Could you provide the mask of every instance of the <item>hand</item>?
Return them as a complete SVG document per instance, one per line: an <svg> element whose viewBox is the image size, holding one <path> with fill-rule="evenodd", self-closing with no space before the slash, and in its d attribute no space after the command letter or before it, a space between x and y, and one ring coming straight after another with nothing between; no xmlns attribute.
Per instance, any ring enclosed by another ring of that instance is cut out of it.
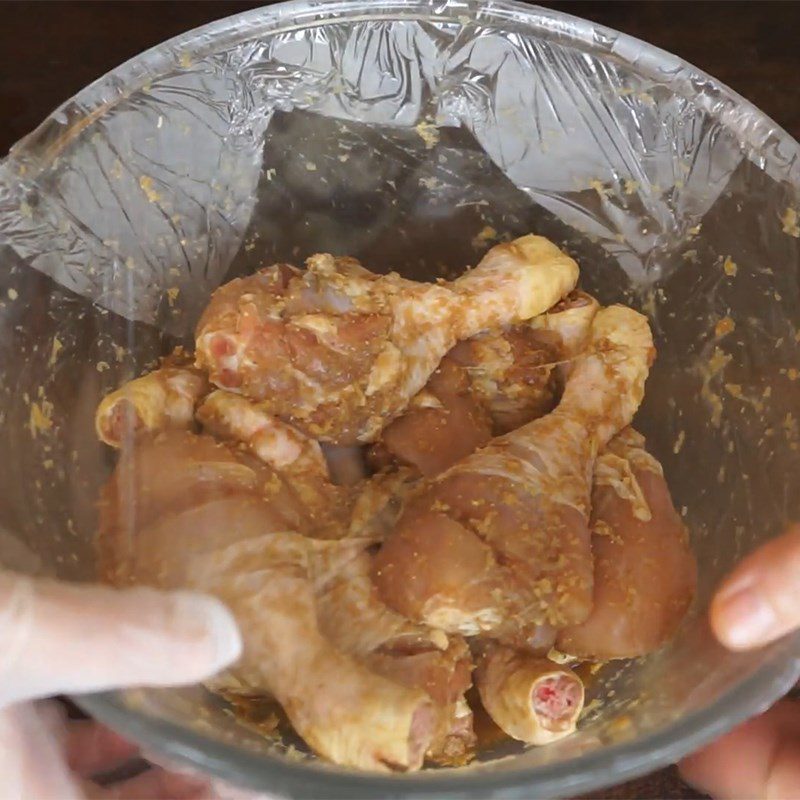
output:
<svg viewBox="0 0 800 800"><path fill-rule="evenodd" d="M123 590L34 579L0 571L0 739L0 797L69 800L87 797L185 798L209 797L209 780L177 775L156 768L106 791L84 779L126 760L136 753L136 748L91 721L66 725L51 703L33 703L35 699L62 693L81 693L130 686L174 686L206 679L234 661L241 653L241 640L234 618L218 600L187 592L168 593L142 588Z"/></svg>
<svg viewBox="0 0 800 800"><path fill-rule="evenodd" d="M721 800L758 797L767 800L784 800L800 797L800 702L784 699L764 714L745 723L731 733L684 760L680 766L682 775L689 783ZM800 627L800 526L794 526L786 534L768 543L740 563L719 589L711 605L710 618L712 629L721 643L733 650L744 650L762 646Z"/></svg>

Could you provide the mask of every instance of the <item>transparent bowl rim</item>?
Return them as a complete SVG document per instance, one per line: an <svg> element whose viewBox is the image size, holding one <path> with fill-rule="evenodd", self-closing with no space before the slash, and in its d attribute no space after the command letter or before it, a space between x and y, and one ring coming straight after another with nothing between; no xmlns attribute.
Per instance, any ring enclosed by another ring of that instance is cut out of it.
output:
<svg viewBox="0 0 800 800"><path fill-rule="evenodd" d="M743 720L767 708L800 678L800 633L777 645L767 662L705 709L690 713L659 730L632 741L612 745L558 763L498 771L478 769L425 771L417 774L385 776L347 771L317 762L290 763L285 759L257 754L128 707L121 693L111 692L79 697L75 700L90 713L146 747L238 783L298 796L387 797L554 797L601 788L641 775L674 761L719 736ZM26 161L33 169L27 173L30 180L47 167L69 141L116 104L189 56L198 57L258 36L329 23L398 18L458 23L465 17L505 29L518 28L630 64L641 74L651 74L679 95L707 102L709 112L736 135L741 145L758 154L762 164L776 158L774 145L781 145L784 155L776 165L785 171L788 161L800 162L800 145L782 128L734 91L676 56L627 35L567 14L510 0L386 0L379 5L366 0L294 0L224 18L171 39L123 63L58 107L33 131L10 149L9 159ZM800 188L796 175L791 182Z"/></svg>

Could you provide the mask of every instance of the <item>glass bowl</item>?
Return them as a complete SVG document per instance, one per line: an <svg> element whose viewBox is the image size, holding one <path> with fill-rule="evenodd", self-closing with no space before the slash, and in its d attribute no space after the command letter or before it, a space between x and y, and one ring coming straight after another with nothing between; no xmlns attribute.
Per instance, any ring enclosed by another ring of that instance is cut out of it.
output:
<svg viewBox="0 0 800 800"><path fill-rule="evenodd" d="M286 3L232 17L171 40L119 67L63 105L0 163L0 291L2 431L0 473L0 555L8 567L75 580L92 579L95 498L113 462L93 434L93 411L99 398L179 342L186 342L210 291L224 281L275 260L299 261L317 250L357 256L372 268L431 278L458 272L497 239L535 230L563 245L582 265L583 286L605 301L623 300L649 313L660 352L637 423L665 468L677 505L686 518L700 562L699 596L691 618L672 645L647 659L608 664L591 683L588 710L577 735L542 749L506 743L486 748L473 766L403 775L359 774L316 761L289 742L271 743L235 720L223 703L203 690L127 691L80 698L87 710L145 746L244 785L296 797L553 797L603 787L671 762L774 702L798 677L800 637L788 638L754 654L728 654L712 641L704 614L713 587L741 556L800 515L799 355L800 351L800 147L785 132L735 93L677 58L616 32L555 12L509 2L394 0Z"/></svg>

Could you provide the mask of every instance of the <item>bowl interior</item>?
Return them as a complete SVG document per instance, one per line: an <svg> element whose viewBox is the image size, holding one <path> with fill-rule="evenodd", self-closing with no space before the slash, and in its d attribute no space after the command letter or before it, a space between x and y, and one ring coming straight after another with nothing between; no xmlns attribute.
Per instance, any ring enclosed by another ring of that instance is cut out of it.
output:
<svg viewBox="0 0 800 800"><path fill-rule="evenodd" d="M507 742L486 748L475 766L379 780L315 763L291 742L271 743L233 719L223 704L202 690L128 692L89 700L92 709L138 737L240 782L297 795L387 793L459 795L492 788L510 795L562 794L605 784L668 761L775 698L797 674L798 641L785 641L756 654L733 655L714 645L703 619L712 588L740 557L800 514L800 374L800 205L797 144L740 98L668 54L573 18L509 3L407 2L286 4L232 18L167 43L119 68L65 105L0 163L0 334L2 411L0 479L0 559L13 568L79 580L93 578L94 499L113 462L93 436L93 412L99 398L180 342L186 342L209 293L222 282L279 259L298 263L317 250L356 256L372 268L427 279L456 274L496 241L534 230L564 246L582 264L582 286L605 302L623 301L649 314L660 352L636 423L661 461L701 562L699 596L692 616L671 646L649 658L607 665L592 678L588 708L579 734L549 747L528 749Z"/></svg>

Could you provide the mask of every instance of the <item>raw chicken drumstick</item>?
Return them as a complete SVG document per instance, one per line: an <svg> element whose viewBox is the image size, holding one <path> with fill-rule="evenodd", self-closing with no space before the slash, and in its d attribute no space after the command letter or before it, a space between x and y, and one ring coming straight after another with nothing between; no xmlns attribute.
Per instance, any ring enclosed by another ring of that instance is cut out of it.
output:
<svg viewBox="0 0 800 800"><path fill-rule="evenodd" d="M490 415L493 425L493 435L505 434L551 411L556 405L563 377L572 359L585 348L593 319L599 307L596 299L577 289L547 311L522 324L505 329L488 331L455 345L447 356L466 369L473 394Z"/></svg>
<svg viewBox="0 0 800 800"><path fill-rule="evenodd" d="M368 461L377 470L396 463L414 468L427 477L433 477L489 441L492 434L491 418L471 390L468 373L447 355L428 380L424 389L417 393L404 413L389 424L382 432L379 440L369 448Z"/></svg>
<svg viewBox="0 0 800 800"><path fill-rule="evenodd" d="M526 650L545 654L553 645L574 656L599 660L639 656L656 650L672 637L690 605L694 590L696 567L686 531L674 509L659 463L644 450L644 438L628 427L608 443L596 461L593 484L591 529L593 533L594 578L593 611L587 621L559 632L551 626L541 625L525 642ZM510 409L520 425L539 416L530 400L537 390L554 395L552 373L536 383L541 370L534 357L545 352L541 343L533 341L531 351L519 350L514 363L504 364L503 339L526 326L516 326L505 333L491 331L457 344L443 360L443 365L459 351L470 353L468 400L476 390L496 421ZM459 414L449 415L446 401L437 410L419 408L413 405L386 429L377 445L397 461L413 465L425 476L434 476L474 450L475 433ZM575 355L584 349L598 303L588 295L575 291L550 311L531 320L527 325L558 337L560 370L570 366ZM434 387L440 367L418 397Z"/></svg>
<svg viewBox="0 0 800 800"><path fill-rule="evenodd" d="M358 504L345 540L315 543L308 557L318 628L327 641L341 653L351 655L370 669L402 685L423 690L435 702L435 737L428 749L428 757L449 762L464 760L474 745L470 715L462 696L471 683L472 659L464 641L398 616L380 601L370 579L370 556L366 549L376 540L376 515L388 513L379 506L391 503L382 484L401 497L405 478L396 474L391 481L383 478L364 487L364 501ZM276 475L292 486L280 495L280 510L303 509L290 518L284 517L284 524L320 535L320 497L336 489L330 483L318 444L241 397L217 390L208 395L196 415L205 428L223 438L244 444L277 474L261 477L264 485L276 483ZM168 453L156 447L171 475L186 475L179 494L170 489L170 483L151 486L148 477L158 466L152 463L145 445L114 495L134 486L121 501L137 503L137 516L146 524L153 516L152 508L204 491L221 492L256 488L230 485L231 472L236 479L249 473L224 461L224 470L218 462L220 450L207 450L210 440L193 438L191 453L175 439ZM329 498L334 507L326 510L347 514L347 497ZM138 535L135 553L147 552L147 543ZM110 532L100 538L108 554ZM338 537L345 534L343 520L339 519ZM117 515L125 507L117 503Z"/></svg>
<svg viewBox="0 0 800 800"><path fill-rule="evenodd" d="M199 406L196 413L197 419L208 432L220 439L247 444L260 459L277 470L288 470L295 474L307 474L328 481L328 469L319 444L267 412L258 405L234 394L216 389L208 395Z"/></svg>
<svg viewBox="0 0 800 800"><path fill-rule="evenodd" d="M547 744L574 732L584 701L584 687L578 675L573 671L545 659L525 654L494 643L487 643L478 659L475 680L483 705L496 724L509 736L527 743L537 745Z"/></svg>
<svg viewBox="0 0 800 800"><path fill-rule="evenodd" d="M439 713L427 692L386 679L332 645L320 630L313 583L320 564L315 551L331 547L332 542L318 542L292 531L302 530L303 513L267 465L212 439L186 432L170 431L138 437L132 451L125 452L106 490L98 543L103 578L114 583L143 583L168 588L183 587L216 594L231 608L245 634L245 650L239 663L214 683L217 689L269 692L281 703L298 734L317 752L339 764L367 769L418 768L439 726Z"/></svg>
<svg viewBox="0 0 800 800"><path fill-rule="evenodd" d="M437 735L428 756L454 759L465 756L473 744L470 721L460 718L457 733L450 734L457 705L471 684L472 661L465 641L406 619L382 604L371 581L371 556L367 549L376 541L374 522L360 503L347 530L342 517L351 506L348 492L332 485L319 444L245 398L217 389L204 400L196 415L206 430L222 438L246 444L262 460L290 482L313 522L307 532L319 537L339 539L313 549L310 562L318 623L322 635L340 652L351 655L374 671L404 686L424 690L438 706ZM376 493L365 486L364 491L371 497ZM358 529L359 519L364 529Z"/></svg>
<svg viewBox="0 0 800 800"><path fill-rule="evenodd" d="M261 460L272 468L289 483L304 505L313 522L307 532L321 538L339 538L347 520L351 499L349 490L332 484L327 465L319 443L264 410L263 406L240 396L216 389L206 397L197 409L196 418L205 431L223 440L243 444Z"/></svg>
<svg viewBox="0 0 800 800"><path fill-rule="evenodd" d="M191 367L169 365L130 381L106 396L99 405L95 415L96 432L101 441L116 448L121 446L125 438L140 430L153 431L169 427L188 428L193 424L195 408L199 401L209 390L208 380L202 372Z"/></svg>
<svg viewBox="0 0 800 800"><path fill-rule="evenodd" d="M564 359L569 361L586 348L591 332L591 324L601 306L592 295L578 289L572 292L556 304L545 313L532 318L527 325L537 331L548 331L557 337L559 348Z"/></svg>
<svg viewBox="0 0 800 800"><path fill-rule="evenodd" d="M588 523L591 478L596 455L618 431L629 424L643 397L645 380L655 351L646 318L626 307L614 306L599 311L593 320L587 352L574 363L560 405L552 413L490 443L430 482L427 489L410 501L396 527L375 558L374 580L384 601L401 614L449 632L470 635L486 632L509 641L524 640L535 625L548 624L558 628L583 622L591 611L593 570Z"/></svg>
<svg viewBox="0 0 800 800"><path fill-rule="evenodd" d="M320 631L340 651L351 655L377 673L401 685L422 690L434 701L437 712L437 730L427 755L431 760L461 763L474 747L471 714L463 696L471 685L472 663L470 651L463 639L406 619L390 609L381 601L371 580L371 555L360 539L336 541L344 555L349 544L355 545L354 550L314 586Z"/></svg>
<svg viewBox="0 0 800 800"><path fill-rule="evenodd" d="M578 657L599 660L637 657L660 648L673 636L691 604L696 584L696 562L689 544L687 531L673 505L660 463L644 450L644 437L628 427L611 441L596 463L592 496L592 547L594 558L594 598L592 612L586 621L559 631L556 645L559 650Z"/></svg>
<svg viewBox="0 0 800 800"><path fill-rule="evenodd" d="M370 464L379 469L395 462L414 467L427 477L433 477L488 442L491 436L509 432L551 411L556 404L561 374L578 352L584 349L598 304L591 296L576 290L547 312L525 323L502 330L492 330L456 344L444 358L423 389L412 400L405 412L386 427L369 451Z"/></svg>
<svg viewBox="0 0 800 800"><path fill-rule="evenodd" d="M574 288L578 277L578 265L548 240L531 235L492 248L476 267L451 283L424 284L406 280L395 274L375 275L354 260L322 254L309 258L305 272L288 265L275 265L246 278L235 280L217 290L198 324L196 335L196 362L217 386L265 403L268 410L317 439L340 444L372 441L388 422L402 412L412 397L423 387L443 356L457 342L490 328L518 323L545 311Z"/></svg>

